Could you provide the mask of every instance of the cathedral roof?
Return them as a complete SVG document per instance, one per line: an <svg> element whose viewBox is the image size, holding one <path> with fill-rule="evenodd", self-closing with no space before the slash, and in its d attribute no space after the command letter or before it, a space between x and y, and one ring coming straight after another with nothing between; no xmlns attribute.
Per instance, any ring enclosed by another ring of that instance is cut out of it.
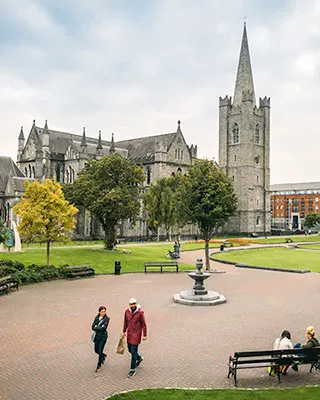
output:
<svg viewBox="0 0 320 400"><path fill-rule="evenodd" d="M253 100L253 105L256 105L255 96L253 78L250 57L249 47L247 35L246 24L244 24L244 27L242 41L239 60L236 80L235 89L234 93L233 106L239 105L241 104L243 92L252 94Z"/></svg>
<svg viewBox="0 0 320 400"><path fill-rule="evenodd" d="M0 156L0 192L4 192L9 177L24 177L23 173L22 172L10 157L4 157Z"/></svg>
<svg viewBox="0 0 320 400"><path fill-rule="evenodd" d="M151 136L143 137L132 139L116 142L117 147L125 147L128 151L128 157L135 161L136 163L149 162L154 161L154 156L157 149L157 143L165 143L167 151L174 139L176 132L173 133L162 134Z"/></svg>

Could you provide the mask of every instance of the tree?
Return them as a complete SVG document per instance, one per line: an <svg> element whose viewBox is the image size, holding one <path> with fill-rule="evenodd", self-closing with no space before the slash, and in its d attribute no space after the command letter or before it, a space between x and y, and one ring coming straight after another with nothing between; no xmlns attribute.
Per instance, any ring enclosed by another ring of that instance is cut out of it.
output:
<svg viewBox="0 0 320 400"><path fill-rule="evenodd" d="M26 181L26 190L22 197L20 202L13 208L14 212L19 216L21 221L18 226L19 233L24 236L26 242L37 241L45 242L47 251L47 265L50 266L50 245L53 241L62 240L68 240L71 232L75 225L75 215L78 211L78 209L65 200L61 185L55 181L48 179L42 183L35 181L31 183Z"/></svg>
<svg viewBox="0 0 320 400"><path fill-rule="evenodd" d="M162 178L153 183L143 197L143 201L148 214L148 226L158 229L160 225L165 227L167 240L170 240L170 230L176 221L176 199L174 191L174 177Z"/></svg>
<svg viewBox="0 0 320 400"><path fill-rule="evenodd" d="M101 224L105 234L105 249L112 250L116 241L116 229L119 221L131 218L134 223L140 210L139 193L139 185L143 183L144 179L144 175L142 167L136 165L132 160L126 159L117 153L103 157L100 161L93 160L88 162L73 184L69 184L65 185L64 189L66 196L69 200L77 205L82 205L92 213L98 220Z"/></svg>
<svg viewBox="0 0 320 400"><path fill-rule="evenodd" d="M307 214L304 221L304 227L307 227L305 228L310 229L318 224L320 224L320 214Z"/></svg>
<svg viewBox="0 0 320 400"><path fill-rule="evenodd" d="M5 223L0 216L0 244L5 242L8 236L8 229L5 224Z"/></svg>
<svg viewBox="0 0 320 400"><path fill-rule="evenodd" d="M182 211L186 214L186 220L197 225L205 242L205 249L206 269L210 270L209 255L209 241L217 229L225 224L230 216L236 212L237 206L237 201L231 180L225 173L225 172L214 163L208 160L197 160L193 166L189 169L188 173L181 182L180 189L179 203Z"/></svg>

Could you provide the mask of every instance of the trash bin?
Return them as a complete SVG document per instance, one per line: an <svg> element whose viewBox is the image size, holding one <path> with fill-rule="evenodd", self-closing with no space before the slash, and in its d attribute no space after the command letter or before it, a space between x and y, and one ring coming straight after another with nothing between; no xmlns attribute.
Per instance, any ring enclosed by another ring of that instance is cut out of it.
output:
<svg viewBox="0 0 320 400"><path fill-rule="evenodd" d="M114 270L114 274L116 275L120 275L121 265L120 261L115 261Z"/></svg>
<svg viewBox="0 0 320 400"><path fill-rule="evenodd" d="M220 251L224 251L224 244L221 244L220 247Z"/></svg>

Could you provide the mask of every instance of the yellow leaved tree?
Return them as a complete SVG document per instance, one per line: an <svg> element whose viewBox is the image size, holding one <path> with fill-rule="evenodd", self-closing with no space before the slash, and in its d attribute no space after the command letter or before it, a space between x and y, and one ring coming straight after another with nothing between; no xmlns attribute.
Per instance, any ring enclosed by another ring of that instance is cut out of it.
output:
<svg viewBox="0 0 320 400"><path fill-rule="evenodd" d="M20 202L13 208L15 213L19 216L20 220L18 227L19 232L24 238L26 242L45 242L47 246L47 265L50 266L50 246L51 242L59 240L66 241L70 239L71 230L75 227L75 220L74 216L78 213L78 209L65 200L61 185L55 181L48 179L42 183L35 181L31 183L26 181L26 190L22 197Z"/></svg>

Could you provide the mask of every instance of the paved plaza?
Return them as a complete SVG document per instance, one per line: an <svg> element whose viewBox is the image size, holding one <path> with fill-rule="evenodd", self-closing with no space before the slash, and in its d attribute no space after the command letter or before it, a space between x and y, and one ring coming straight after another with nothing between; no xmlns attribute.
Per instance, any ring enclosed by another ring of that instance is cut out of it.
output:
<svg viewBox="0 0 320 400"><path fill-rule="evenodd" d="M0 400L11 400L101 400L113 393L138 388L167 387L233 388L233 379L227 379L227 364L229 355L241 350L270 349L275 338L285 329L291 330L294 342L304 340L304 329L311 324L320 332L320 274L299 274L237 268L212 262L212 269L217 268L227 273L214 274L206 281L208 289L217 291L227 297L228 303L213 307L190 307L173 303L172 296L179 291L191 288L192 280L184 273L157 273L97 276L93 279L63 280L21 287L20 291L0 297ZM123 313L130 297L136 297L145 311L148 327L148 340L141 345L141 353L145 358L134 378L126 379L129 368L129 355L116 355L116 348L122 327ZM98 374L94 373L97 359L90 341L91 326L97 307L105 303L110 319L109 339L106 348L108 355L105 368ZM239 387L248 388L279 387L276 378L270 377L264 369L252 369L238 372ZM306 365L296 373L290 370L280 387L320 384L320 372L316 371L310 374ZM182 261L194 264L201 251L183 253Z"/></svg>

